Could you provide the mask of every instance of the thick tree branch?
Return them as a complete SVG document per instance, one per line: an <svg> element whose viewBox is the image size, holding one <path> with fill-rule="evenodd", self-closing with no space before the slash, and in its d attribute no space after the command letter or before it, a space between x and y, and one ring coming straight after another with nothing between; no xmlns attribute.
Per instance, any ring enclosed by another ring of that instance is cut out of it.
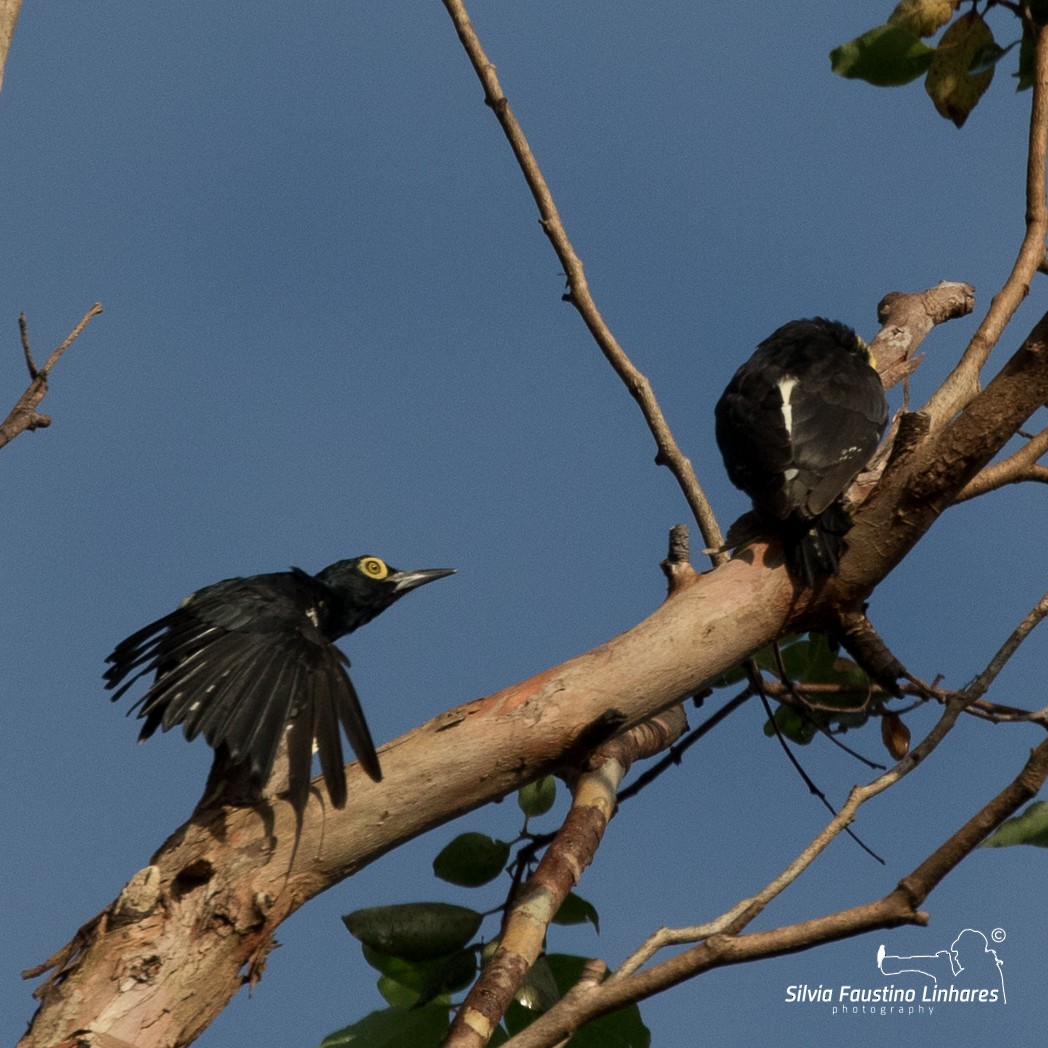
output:
<svg viewBox="0 0 1048 1048"><path fill-rule="evenodd" d="M797 952L878 929L926 923L927 917L917 909L945 876L996 828L1038 792L1048 777L1048 739L1034 750L1020 774L884 897L859 906L776 929L748 934L713 933L702 943L654 967L600 983L580 984L552 1009L507 1043L507 1048L551 1048L587 1022L662 991L713 968Z"/></svg>
<svg viewBox="0 0 1048 1048"><path fill-rule="evenodd" d="M904 454L891 459L875 489L861 506L848 537L849 551L842 564L841 575L827 587L837 591L832 599L841 607L849 607L866 598L891 569L902 559L971 480L1000 451L1023 424L1048 398L1048 315L1043 316L1019 349L981 393L974 397L957 417Z"/></svg>
<svg viewBox="0 0 1048 1048"><path fill-rule="evenodd" d="M760 547L751 547L746 556L702 577L691 573L674 585L671 596L646 620L602 646L493 695L453 709L380 749L384 781L372 784L354 764L347 770L351 804L344 812L329 813L316 789L298 827L292 807L285 801L249 808L201 808L156 851L148 881L160 884L154 909L131 920L116 919L117 903L84 928L65 972L41 988L42 1006L22 1047L51 1045L78 1030L100 1032L137 1044L145 1037L156 1047L189 1044L256 971L278 925L306 901L405 841L576 760L591 748L592 726L605 723L611 710L627 729L678 703L785 629L791 613L792 590L782 570L769 570ZM450 748L459 759L446 760Z"/></svg>
<svg viewBox="0 0 1048 1048"><path fill-rule="evenodd" d="M592 746L592 726L606 723L610 711L628 728L674 705L785 632L817 620L824 601L839 599L830 585L817 593L797 594L784 569L778 547L754 542L736 559L701 577L684 564L672 573L670 598L650 617L607 644L494 695L450 711L382 749L383 783L369 783L352 765L348 776L353 808L329 820L318 797L307 808L300 828L284 801L253 808L201 809L160 848L153 860L161 888L156 910L134 921L113 922L115 904L84 929L68 967L42 988L43 1005L23 1046L47 1045L78 1029L100 1031L134 1043L145 1029L156 1046L190 1043L246 981L255 979L276 927L304 902L403 842L576 760ZM442 757L450 744L462 758L451 765ZM185 962L185 942L194 941L193 964Z"/></svg>
<svg viewBox="0 0 1048 1048"><path fill-rule="evenodd" d="M590 767L576 779L571 810L533 874L511 902L504 919L497 948L459 1010L444 1043L445 1048L484 1048L530 969L544 949L548 926L596 853L611 817L615 814L617 787L635 760L657 753L673 742L687 726L682 707L677 706L601 746L589 761Z"/></svg>

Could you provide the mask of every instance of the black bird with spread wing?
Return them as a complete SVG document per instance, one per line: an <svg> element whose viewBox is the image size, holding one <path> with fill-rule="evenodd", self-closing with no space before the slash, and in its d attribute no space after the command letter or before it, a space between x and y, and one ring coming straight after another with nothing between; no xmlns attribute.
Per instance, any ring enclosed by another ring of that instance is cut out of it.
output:
<svg viewBox="0 0 1048 1048"><path fill-rule="evenodd" d="M221 581L192 593L176 610L129 636L108 657L104 681L116 701L142 676L155 672L155 679L131 710L145 720L139 741L180 724L189 741L201 734L227 765L247 765L251 780L260 788L269 780L280 741L287 734L290 798L300 811L308 798L314 743L331 803L341 809L347 800L340 724L365 772L375 781L382 779L379 761L355 691L346 670L349 660L334 642L371 620L412 589L453 573L453 569L396 570L372 555L337 561L313 576L299 569Z"/></svg>
<svg viewBox="0 0 1048 1048"><path fill-rule="evenodd" d="M826 575L836 574L850 523L840 497L870 460L885 428L888 413L882 385L866 343L844 324L819 318L788 322L765 340L738 370L715 407L716 436L730 481L750 496L757 516L780 536L790 576L810 586Z"/></svg>

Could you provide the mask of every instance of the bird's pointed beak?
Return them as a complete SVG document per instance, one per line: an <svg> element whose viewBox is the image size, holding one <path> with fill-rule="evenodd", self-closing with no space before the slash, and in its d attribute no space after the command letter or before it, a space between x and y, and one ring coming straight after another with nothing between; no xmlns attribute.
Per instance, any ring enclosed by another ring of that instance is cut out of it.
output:
<svg viewBox="0 0 1048 1048"><path fill-rule="evenodd" d="M398 571L389 577L389 581L394 584L394 592L400 595L420 586L455 573L455 569L443 568L439 569L421 569L410 571Z"/></svg>

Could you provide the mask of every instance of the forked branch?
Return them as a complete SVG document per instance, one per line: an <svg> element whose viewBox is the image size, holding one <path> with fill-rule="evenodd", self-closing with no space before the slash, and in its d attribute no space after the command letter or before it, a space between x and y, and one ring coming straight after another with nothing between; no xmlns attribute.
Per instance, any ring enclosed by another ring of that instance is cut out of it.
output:
<svg viewBox="0 0 1048 1048"><path fill-rule="evenodd" d="M703 942L658 965L621 977L613 977L602 983L591 982L577 986L544 1015L506 1043L507 1048L551 1048L587 1022L648 997L711 969L795 952L872 931L908 924L925 924L928 918L918 909L934 888L997 827L1039 791L1048 777L1048 739L1035 748L1019 775L932 853L885 897L821 917L762 932L739 935L732 930L711 934Z"/></svg>
<svg viewBox="0 0 1048 1048"><path fill-rule="evenodd" d="M635 760L655 754L671 744L687 726L683 711L679 705L601 746L574 784L571 810L532 875L516 894L507 909L495 951L455 1017L442 1048L484 1048L529 971L544 949L547 928L595 855L616 808L616 792L620 782Z"/></svg>
<svg viewBox="0 0 1048 1048"><path fill-rule="evenodd" d="M24 314L20 315L19 322L22 347L30 378L29 384L4 421L0 423L0 448L23 432L48 427L51 422L50 416L38 413L37 409L47 392L50 372L63 354L82 332L93 317L103 312L101 304L96 303L87 312L70 333L52 353L42 367L38 367L34 361L29 342L27 324Z"/></svg>

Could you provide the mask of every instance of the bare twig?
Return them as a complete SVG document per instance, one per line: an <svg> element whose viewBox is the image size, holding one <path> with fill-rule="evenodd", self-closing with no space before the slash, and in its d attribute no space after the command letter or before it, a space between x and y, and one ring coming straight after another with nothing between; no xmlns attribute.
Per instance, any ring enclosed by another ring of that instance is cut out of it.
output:
<svg viewBox="0 0 1048 1048"><path fill-rule="evenodd" d="M1045 593L1013 631L985 668L971 683L965 691L973 698L981 698L1022 643L1039 623L1048 615L1048 593Z"/></svg>
<svg viewBox="0 0 1048 1048"><path fill-rule="evenodd" d="M51 421L49 416L38 413L36 409L48 391L48 378L52 369L62 355L82 332L91 319L102 312L102 304L96 303L87 312L70 333L51 354L43 367L37 367L32 356L24 314L19 317L19 324L22 347L30 377L29 385L0 426L0 448L22 432L47 427Z"/></svg>
<svg viewBox="0 0 1048 1048"><path fill-rule="evenodd" d="M668 754L637 778L632 784L619 792L618 801L620 805L640 792L672 766L679 765L685 752L700 740L722 721L752 697L752 691L747 687L723 706L712 714L695 729L689 732L680 743L672 746Z"/></svg>
<svg viewBox="0 0 1048 1048"><path fill-rule="evenodd" d="M745 916L744 926L776 895L792 882L854 817L861 805L896 783L926 758L950 731L960 714L978 705L994 680L1030 633L1048 614L1048 594L1046 592L1012 632L984 669L963 692L940 693L946 708L940 719L925 739L893 767L864 787L855 787L840 812L782 875L753 897L742 901L721 917L708 924L680 929L662 929L650 938L626 961L613 978L620 978L636 970L658 950L668 945L694 942L732 926ZM1043 721L1043 710L1039 713L1011 710L1018 719ZM934 690L922 684L920 691L925 695Z"/></svg>
<svg viewBox="0 0 1048 1048"><path fill-rule="evenodd" d="M881 928L927 923L927 917L918 908L936 886L1001 823L1038 792L1048 776L1048 739L1035 748L1019 775L932 853L883 898L831 914L768 931L739 935L735 929L756 914L745 908L719 932L713 923L697 930L705 941L658 965L642 971L636 970L645 958L638 953L605 982L576 987L544 1015L507 1043L507 1048L544 1048L555 1045L587 1022L655 994L713 968L795 952ZM852 804L857 792L876 788L877 782L854 791L842 813ZM899 765L915 758L913 754Z"/></svg>
<svg viewBox="0 0 1048 1048"><path fill-rule="evenodd" d="M1048 149L1048 34L1042 28L1031 25L1030 29L1036 36L1026 179L1026 231L1013 267L1001 290L993 299L988 310L958 364L922 409L930 418L932 432L936 431L970 401L978 393L980 372L1014 314L1028 293L1033 279L1045 258L1045 242L1048 235L1048 203L1046 199L1046 153Z"/></svg>
<svg viewBox="0 0 1048 1048"><path fill-rule="evenodd" d="M632 974L659 950L667 946L695 942L716 934L739 931L757 916L767 904L796 880L841 832L853 821L858 810L865 802L883 792L907 775L933 751L951 730L964 706L962 700L950 704L927 736L893 767L864 786L855 786L841 809L822 830L776 878L754 895L741 901L719 917L702 925L673 929L660 929L626 960L612 978L619 979Z"/></svg>
<svg viewBox="0 0 1048 1048"><path fill-rule="evenodd" d="M699 527L714 564L726 560L727 554L721 551L723 539L711 507L702 490L691 462L680 449L660 408L649 380L635 367L606 324L590 292L583 265L569 239L548 185L501 87L494 66L486 54L467 13L463 0L443 0L462 44L484 88L486 104L492 109L510 144L540 213L540 223L560 261L568 280L569 291L565 298L574 305L606 358L639 406L657 445L657 462L668 467L680 486Z"/></svg>

